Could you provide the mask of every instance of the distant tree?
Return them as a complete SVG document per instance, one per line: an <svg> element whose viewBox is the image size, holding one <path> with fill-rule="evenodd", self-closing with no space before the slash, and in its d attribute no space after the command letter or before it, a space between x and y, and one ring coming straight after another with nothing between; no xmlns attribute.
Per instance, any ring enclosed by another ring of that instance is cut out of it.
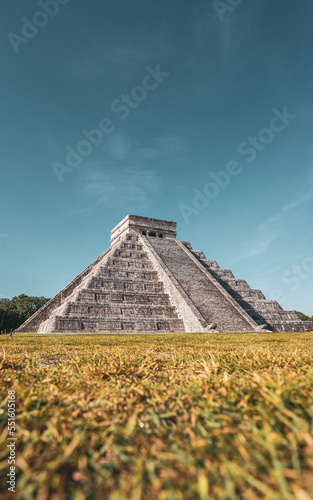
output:
<svg viewBox="0 0 313 500"><path fill-rule="evenodd" d="M311 317L308 316L300 312L297 312L297 314L302 321L313 321L313 316Z"/></svg>
<svg viewBox="0 0 313 500"><path fill-rule="evenodd" d="M1 300L0 298L0 331L5 329L7 324L11 324L13 316L11 309L11 302L10 300L6 298L2 298Z"/></svg>
<svg viewBox="0 0 313 500"><path fill-rule="evenodd" d="M8 330L7 331L13 330L17 328L33 314L45 304L50 299L43 297L33 297L23 294L13 297L11 300L6 298L0 299L0 331Z"/></svg>

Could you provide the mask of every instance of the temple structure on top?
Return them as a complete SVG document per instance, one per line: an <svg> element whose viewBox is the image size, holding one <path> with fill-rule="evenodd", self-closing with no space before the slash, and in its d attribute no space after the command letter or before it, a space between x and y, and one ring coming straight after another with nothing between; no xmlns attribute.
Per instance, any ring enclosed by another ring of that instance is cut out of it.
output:
<svg viewBox="0 0 313 500"><path fill-rule="evenodd" d="M53 298L16 330L22 332L56 333L61 332L71 333L94 332L102 333L119 332L203 332L226 331L276 331L287 332L313 331L313 322L302 322L294 311L286 311L275 301L266 299L261 291L250 288L246 281L236 278L230 270L221 269L216 261L207 259L202 251L194 251L189 243L177 240L176 222L131 215L127 215L111 232L111 246Z"/></svg>
<svg viewBox="0 0 313 500"><path fill-rule="evenodd" d="M127 233L136 232L145 236L160 238L172 238L176 239L177 234L176 229L176 223L172 221L168 221L131 215L127 215L111 232L111 246L115 244L120 241L121 237Z"/></svg>

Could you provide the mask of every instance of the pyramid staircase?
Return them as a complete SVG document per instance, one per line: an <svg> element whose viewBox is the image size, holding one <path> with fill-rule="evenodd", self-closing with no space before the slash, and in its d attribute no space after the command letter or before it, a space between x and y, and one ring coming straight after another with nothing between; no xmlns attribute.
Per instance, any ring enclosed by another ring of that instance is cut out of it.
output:
<svg viewBox="0 0 313 500"><path fill-rule="evenodd" d="M89 274L87 280L80 289L71 294L53 313L46 321L42 322L38 330L41 333L66 332L64 333L81 332L167 332L184 331L184 326L182 321L178 316L176 308L171 305L169 295L165 293L163 285L159 280L157 274L138 240L138 234L126 235L122 241L105 256L104 261L100 262L94 271Z"/></svg>
<svg viewBox="0 0 313 500"><path fill-rule="evenodd" d="M287 311L282 308L276 300L267 300L260 290L251 289L246 280L236 279L230 270L221 269L215 260L207 260L203 252L194 251L189 243L184 242L184 244L221 285L227 291L258 325L266 324L268 328L274 331L286 332L290 332L294 331L298 332L313 331L313 322L308 321L304 322L298 316L295 311Z"/></svg>
<svg viewBox="0 0 313 500"><path fill-rule="evenodd" d="M221 331L230 331L253 330L258 326L253 320L219 283L214 278L196 259L186 246L174 239L169 239L163 240L155 238L149 238L150 244L177 281L184 290L201 315L204 319L207 326L212 324L212 329L218 328Z"/></svg>
<svg viewBox="0 0 313 500"><path fill-rule="evenodd" d="M189 243L176 240L176 222L129 215L111 231L111 247L94 261L69 284L16 330L20 332L54 333L58 332L71 333L96 332L100 333L177 332L240 331L255 331L260 329L274 331L313 331L313 322L302 322L294 311L284 311L276 301L266 300L261 291L251 289L246 281L236 279L230 270L221 269L215 261L207 260L203 252L193 250Z"/></svg>

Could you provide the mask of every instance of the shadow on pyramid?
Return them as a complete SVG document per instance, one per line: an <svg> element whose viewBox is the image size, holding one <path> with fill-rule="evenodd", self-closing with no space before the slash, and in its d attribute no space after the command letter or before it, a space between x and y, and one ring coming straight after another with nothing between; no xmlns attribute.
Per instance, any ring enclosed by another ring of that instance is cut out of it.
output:
<svg viewBox="0 0 313 500"><path fill-rule="evenodd" d="M176 240L176 222L127 215L111 232L111 246L70 283L15 331L22 332L55 333L59 332L70 333L93 332L97 333L174 332L269 331L291 332L313 331L313 322L302 322L294 311L286 311L275 301L266 299L261 291L251 289L246 281L236 279L231 271L221 269L215 261L207 260L203 252L194 251L189 243Z"/></svg>

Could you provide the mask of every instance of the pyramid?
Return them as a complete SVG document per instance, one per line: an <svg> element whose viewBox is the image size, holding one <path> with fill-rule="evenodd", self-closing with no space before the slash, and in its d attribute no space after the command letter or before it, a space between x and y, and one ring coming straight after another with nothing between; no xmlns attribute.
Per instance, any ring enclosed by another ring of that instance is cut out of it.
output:
<svg viewBox="0 0 313 500"><path fill-rule="evenodd" d="M215 261L207 260L203 252L193 250L190 243L178 241L175 222L128 215L111 232L111 246L62 290L15 331L22 332L54 333L59 332L72 333L95 332L101 333L120 332L201 332L224 331L261 331L300 332L313 330L313 322L302 322L294 311L286 311L275 301L266 299L261 291L251 289L246 281L235 278L230 270L221 269Z"/></svg>

